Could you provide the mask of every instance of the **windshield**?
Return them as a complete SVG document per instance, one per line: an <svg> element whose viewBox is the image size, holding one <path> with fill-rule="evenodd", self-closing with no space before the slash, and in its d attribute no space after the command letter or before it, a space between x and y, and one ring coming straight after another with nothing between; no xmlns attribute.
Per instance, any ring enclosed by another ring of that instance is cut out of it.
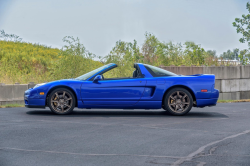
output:
<svg viewBox="0 0 250 166"><path fill-rule="evenodd" d="M150 73L153 77L169 76L175 76L177 75L173 73L163 69L153 66L144 64L145 67Z"/></svg>
<svg viewBox="0 0 250 166"><path fill-rule="evenodd" d="M112 64L105 65L99 68L85 74L74 79L79 80L86 80L92 76L96 74L102 70L109 67L115 65L111 63Z"/></svg>

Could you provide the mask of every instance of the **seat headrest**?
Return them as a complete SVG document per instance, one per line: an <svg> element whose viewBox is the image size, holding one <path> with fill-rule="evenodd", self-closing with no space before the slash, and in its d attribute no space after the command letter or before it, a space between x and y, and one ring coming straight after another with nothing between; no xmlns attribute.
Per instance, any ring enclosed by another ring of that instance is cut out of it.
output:
<svg viewBox="0 0 250 166"><path fill-rule="evenodd" d="M139 75L138 74L136 69L133 73L133 78L135 78Z"/></svg>

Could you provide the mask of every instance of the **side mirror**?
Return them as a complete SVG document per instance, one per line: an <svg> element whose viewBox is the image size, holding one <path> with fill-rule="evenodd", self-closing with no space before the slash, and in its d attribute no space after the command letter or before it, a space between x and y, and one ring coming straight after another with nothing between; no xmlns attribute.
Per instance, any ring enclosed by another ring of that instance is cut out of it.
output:
<svg viewBox="0 0 250 166"><path fill-rule="evenodd" d="M97 75L94 79L93 82L96 83L101 80L102 80L102 76L101 75Z"/></svg>

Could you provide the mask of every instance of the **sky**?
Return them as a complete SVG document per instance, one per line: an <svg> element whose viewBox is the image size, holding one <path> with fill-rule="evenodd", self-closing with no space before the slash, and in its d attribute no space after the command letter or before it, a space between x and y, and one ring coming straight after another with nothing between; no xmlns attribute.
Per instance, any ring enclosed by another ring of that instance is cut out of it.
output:
<svg viewBox="0 0 250 166"><path fill-rule="evenodd" d="M108 54L115 45L116 41L120 40L128 42L133 42L134 38L141 47L145 39L145 32L153 33L161 41L167 42L171 41L184 43L186 41L192 41L200 45L207 50L216 50L218 55L227 50L236 48L243 49L248 48L247 44L243 44L238 41L242 34L237 34L236 28L231 25L235 18L240 18L242 14L247 14L246 6L247 0L34 0L0 0L0 30L4 30L7 34L15 34L23 38L23 41L34 43L38 43L53 47L61 48L64 44L62 40L63 36L71 36L78 37L87 50L99 56L104 56Z"/></svg>

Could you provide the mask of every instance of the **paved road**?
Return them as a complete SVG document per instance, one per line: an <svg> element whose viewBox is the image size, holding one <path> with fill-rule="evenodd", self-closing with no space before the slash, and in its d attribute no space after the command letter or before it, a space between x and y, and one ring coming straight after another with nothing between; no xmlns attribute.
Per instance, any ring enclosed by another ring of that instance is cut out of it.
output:
<svg viewBox="0 0 250 166"><path fill-rule="evenodd" d="M219 104L215 107L205 108L201 109L195 108L186 116L180 117L175 117L168 115L162 110L77 110L71 115L64 116L54 115L47 109L9 108L0 108L0 166L62 166L66 165L107 166L134 166L138 165L145 166L185 165L190 166L196 165L200 166L205 165L218 165L223 166L250 165L250 103L231 103L227 104Z"/></svg>

